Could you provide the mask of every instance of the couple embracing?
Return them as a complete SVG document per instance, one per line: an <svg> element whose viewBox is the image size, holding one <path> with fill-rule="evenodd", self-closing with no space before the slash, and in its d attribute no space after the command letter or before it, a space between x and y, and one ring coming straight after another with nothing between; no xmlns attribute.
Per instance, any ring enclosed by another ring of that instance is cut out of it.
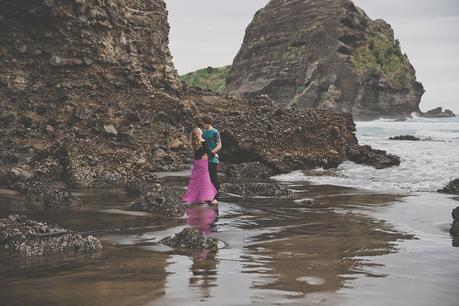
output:
<svg viewBox="0 0 459 306"><path fill-rule="evenodd" d="M221 150L222 146L221 139L219 132L212 125L214 120L209 116L204 116L202 120L203 131L198 127L193 130L192 137L192 144L194 152L194 160L193 167L187 190L183 198L184 204L197 204L206 203L217 204L219 189L218 176L217 172L219 161L217 153Z"/></svg>

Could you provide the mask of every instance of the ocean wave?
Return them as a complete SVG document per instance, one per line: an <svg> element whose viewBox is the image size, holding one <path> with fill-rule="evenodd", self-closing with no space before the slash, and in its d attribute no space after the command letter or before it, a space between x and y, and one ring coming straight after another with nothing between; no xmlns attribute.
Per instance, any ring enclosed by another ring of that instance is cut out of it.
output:
<svg viewBox="0 0 459 306"><path fill-rule="evenodd" d="M284 181L307 181L317 184L325 184L373 190L396 192L427 191L435 191L443 186L451 180L459 177L459 120L439 119L432 119L428 122L424 121L424 117L401 122L379 120L371 122L357 122L357 136L361 144L368 144L378 149L382 149L401 157L401 166L378 170L367 166L355 164L351 162L345 162L335 169L329 170L318 169L311 171L299 171L274 177L275 180ZM388 137L401 135L412 134L426 141L397 141L389 140Z"/></svg>

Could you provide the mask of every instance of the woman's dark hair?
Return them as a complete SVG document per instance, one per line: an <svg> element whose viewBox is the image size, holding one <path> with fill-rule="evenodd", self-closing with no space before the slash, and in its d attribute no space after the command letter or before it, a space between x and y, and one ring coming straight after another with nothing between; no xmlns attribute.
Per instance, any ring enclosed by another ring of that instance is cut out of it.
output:
<svg viewBox="0 0 459 306"><path fill-rule="evenodd" d="M206 115L202 118L202 122L205 124L209 124L212 125L213 123L213 118L207 115Z"/></svg>

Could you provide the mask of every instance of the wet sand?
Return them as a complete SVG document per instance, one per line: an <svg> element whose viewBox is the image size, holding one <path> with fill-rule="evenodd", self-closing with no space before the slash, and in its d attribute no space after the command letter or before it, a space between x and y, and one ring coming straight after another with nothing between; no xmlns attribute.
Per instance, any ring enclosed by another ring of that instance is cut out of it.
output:
<svg viewBox="0 0 459 306"><path fill-rule="evenodd" d="M453 247L448 231L451 220L450 212L459 203L449 196L433 193L412 193L404 195L378 194L335 186L315 186L302 182L289 182L287 186L294 191L292 199L224 197L218 207L194 206L187 209L187 220L173 220L145 214L129 213L122 211L132 199L116 188L108 188L74 192L84 200L83 209L75 212L52 214L28 208L24 198L12 192L0 190L0 218L12 213L19 213L80 231L95 233L104 243L104 251L92 256L75 256L22 260L0 255L0 305L298 305L433 305L456 306L459 287L459 249ZM221 241L218 251L175 251L157 243L161 238L181 230L185 221ZM184 187L186 177L176 176L168 179ZM313 199L313 204L301 204L300 199Z"/></svg>

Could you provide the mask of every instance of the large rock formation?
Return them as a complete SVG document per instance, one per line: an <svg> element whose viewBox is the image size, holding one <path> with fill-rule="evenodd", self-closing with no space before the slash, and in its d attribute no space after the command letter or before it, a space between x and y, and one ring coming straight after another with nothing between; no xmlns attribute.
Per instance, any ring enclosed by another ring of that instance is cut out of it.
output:
<svg viewBox="0 0 459 306"><path fill-rule="evenodd" d="M167 12L163 0L113 0L109 1L87 0L48 0L44 1L24 0L5 0L0 2L0 106L2 119L0 126L0 146L8 164L11 156L19 152L33 155L33 161L16 169L28 173L30 177L18 177L17 182L6 182L23 190L32 181L36 184L49 177L61 176L71 187L84 188L102 182L121 182L138 174L163 170L174 170L191 164L191 150L188 137L192 127L198 124L203 113L211 113L222 133L224 143L223 160L236 163L259 161L278 172L317 166L335 166L346 158L347 147L358 145L354 133L354 125L350 116L313 110L301 111L277 108L269 98L261 97L245 100L230 98L183 86L178 79L169 54Z"/></svg>
<svg viewBox="0 0 459 306"><path fill-rule="evenodd" d="M419 103L424 91L422 84L416 81L415 72L406 55L402 54L398 40L394 40L394 33L390 25L382 20L372 20L349 0L271 0L266 7L257 12L252 22L247 29L242 46L234 61L226 81L226 86L224 92L241 97L250 97L261 93L269 95L276 103L283 105L294 105L352 113L357 119L372 119L380 117L407 117L413 112L420 112Z"/></svg>

